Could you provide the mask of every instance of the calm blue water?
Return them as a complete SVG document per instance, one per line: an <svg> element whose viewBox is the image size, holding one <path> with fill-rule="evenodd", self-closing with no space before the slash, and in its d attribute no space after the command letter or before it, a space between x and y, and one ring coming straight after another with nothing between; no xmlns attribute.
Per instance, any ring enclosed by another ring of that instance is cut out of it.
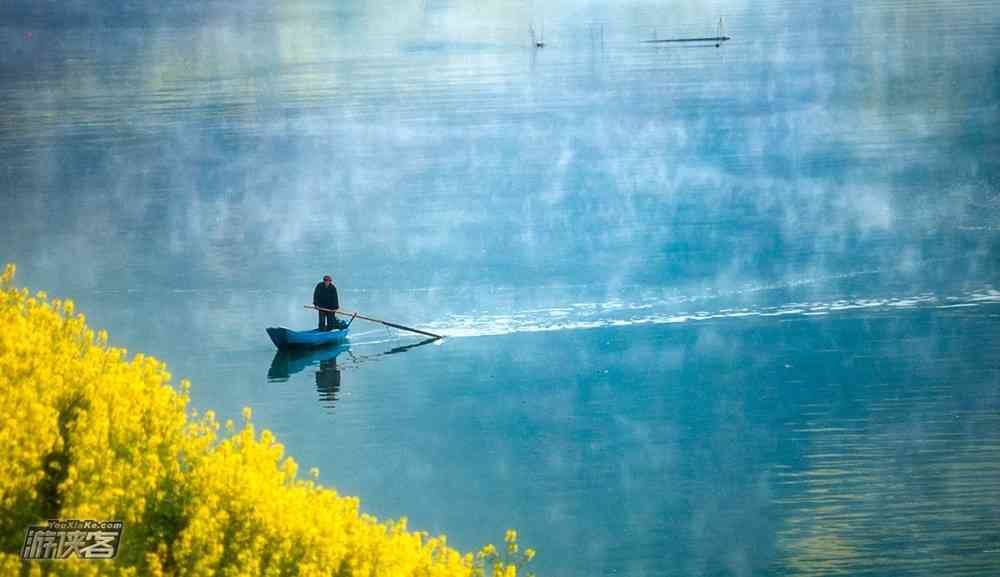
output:
<svg viewBox="0 0 1000 577"><path fill-rule="evenodd" d="M18 262L18 283L75 299L94 327L108 328L114 343L167 360L175 377L193 380L193 404L231 417L251 405L256 423L274 430L303 467L319 466L322 482L361 498L364 510L438 534L465 551L499 540L509 526L540 552L533 569L550 575L995 575L1000 567L1000 374L1000 10L991 2L712 2L695 8L648 2L426 2L393 3L204 3L197 6L5 3L0 16L0 260ZM264 327L310 328L316 318L302 306L325 273L334 275L344 307L450 336L434 344L358 320L350 348L291 358L276 356ZM721 46L644 44L643 39L714 35L720 15L732 40ZM528 26L544 32L546 48L532 49Z"/></svg>

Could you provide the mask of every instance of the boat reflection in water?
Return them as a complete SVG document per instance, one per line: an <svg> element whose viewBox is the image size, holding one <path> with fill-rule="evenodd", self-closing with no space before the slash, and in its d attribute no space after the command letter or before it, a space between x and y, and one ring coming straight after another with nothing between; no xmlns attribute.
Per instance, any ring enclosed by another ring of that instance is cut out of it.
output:
<svg viewBox="0 0 1000 577"><path fill-rule="evenodd" d="M434 337L407 345L403 345L370 354L357 354L351 350L350 342L333 346L310 349L279 349L275 354L268 370L267 377L269 382L286 382L291 376L316 365L315 380L320 403L331 408L336 403L341 386L341 369L342 365L338 366L338 356L348 352L347 365L357 366L382 357L407 351L439 340Z"/></svg>
<svg viewBox="0 0 1000 577"><path fill-rule="evenodd" d="M336 357L350 348L350 343L341 343L340 345L309 349L281 349L276 351L267 374L268 380L274 382L283 382L288 380L290 376L298 373L310 366L321 365L325 362L331 360L335 361Z"/></svg>
<svg viewBox="0 0 1000 577"><path fill-rule="evenodd" d="M331 407L337 401L341 383L341 371L337 364L337 357L350 349L350 343L343 343L336 346L302 350L290 349L281 349L276 352L267 374L269 382L285 382L293 375L302 371L308 367L319 366L315 376L320 403Z"/></svg>

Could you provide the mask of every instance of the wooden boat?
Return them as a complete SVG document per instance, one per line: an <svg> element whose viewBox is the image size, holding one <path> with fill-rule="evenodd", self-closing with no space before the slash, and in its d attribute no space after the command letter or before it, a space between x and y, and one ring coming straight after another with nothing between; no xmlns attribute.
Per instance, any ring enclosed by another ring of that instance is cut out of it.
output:
<svg viewBox="0 0 1000 577"><path fill-rule="evenodd" d="M349 328L344 328L339 330L323 331L316 329L305 331L296 331L281 327L270 327L265 330L274 344L278 349L313 348L347 340Z"/></svg>

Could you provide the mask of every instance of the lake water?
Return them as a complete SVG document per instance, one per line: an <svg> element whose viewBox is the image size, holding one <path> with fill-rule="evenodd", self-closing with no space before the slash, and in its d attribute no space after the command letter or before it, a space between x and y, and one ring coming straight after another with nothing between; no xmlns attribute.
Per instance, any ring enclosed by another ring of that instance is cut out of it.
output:
<svg viewBox="0 0 1000 577"><path fill-rule="evenodd" d="M423 0L397 3L205 3L189 6L6 2L0 11L0 260L18 263L18 283L75 300L93 327L109 329L114 344L163 358L176 378L190 378L194 406L234 417L249 405L258 424L274 430L303 468L319 466L323 483L361 498L363 509L382 518L409 517L411 528L444 533L463 551L498 541L509 526L540 551L533 568L541 575L996 575L1000 570L1000 75L1000 11L993 2L709 2L697 7L654 2L451 2ZM311 289L325 273L334 275L344 308L449 335L435 344L357 320L350 347L290 358L274 354L265 326L312 327ZM715 45L645 43L641 40L715 35L720 15L731 41ZM529 26L545 38L545 48L532 48Z"/></svg>

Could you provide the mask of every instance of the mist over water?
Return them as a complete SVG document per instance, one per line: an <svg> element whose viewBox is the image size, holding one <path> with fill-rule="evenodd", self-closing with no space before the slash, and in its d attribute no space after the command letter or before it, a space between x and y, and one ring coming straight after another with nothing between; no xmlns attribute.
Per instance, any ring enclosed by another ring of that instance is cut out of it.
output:
<svg viewBox="0 0 1000 577"><path fill-rule="evenodd" d="M650 5L580 9L505 4L484 11L431 3L384 15L374 4L335 9L306 5L289 13L215 3L183 20L167 10L63 20L12 7L3 67L8 188L7 213L36 215L9 228L4 239L35 262L40 282L71 276L81 288L132 288L150 283L178 288L299 286L332 269L345 287L447 288L457 286L646 285L719 290L878 269L877 286L935 288L941 283L993 282L997 236L995 61L996 15L983 6L928 3L907 8L840 10L771 4L757 10L721 3L681 17ZM708 29L724 14L734 40L723 48L665 48L638 43L649 36ZM525 29L533 19L545 19L552 50L530 50ZM603 44L594 41L593 22L606 24Z"/></svg>
<svg viewBox="0 0 1000 577"><path fill-rule="evenodd" d="M996 485L1000 364L995 346L1000 282L1000 11L990 2L755 3L721 0L696 5L646 2L429 2L269 3L5 3L0 17L0 260L18 262L17 283L74 299L94 327L108 329L115 344L166 359L175 377L193 380L193 404L235 417L244 404L281 437L292 455L379 516L410 516L412 526L446 533L456 546L476 548L512 525L538 550L541 575L786 574L987 574L997 567L999 503L986 487ZM330 357L275 358L265 326L312 327L315 314L302 308L320 276L332 273L344 307L450 336L441 344L407 348L419 340L373 325L355 325L353 346ZM720 47L643 44L650 38L714 35L721 16L731 40ZM532 49L528 26L544 33L546 48Z"/></svg>

